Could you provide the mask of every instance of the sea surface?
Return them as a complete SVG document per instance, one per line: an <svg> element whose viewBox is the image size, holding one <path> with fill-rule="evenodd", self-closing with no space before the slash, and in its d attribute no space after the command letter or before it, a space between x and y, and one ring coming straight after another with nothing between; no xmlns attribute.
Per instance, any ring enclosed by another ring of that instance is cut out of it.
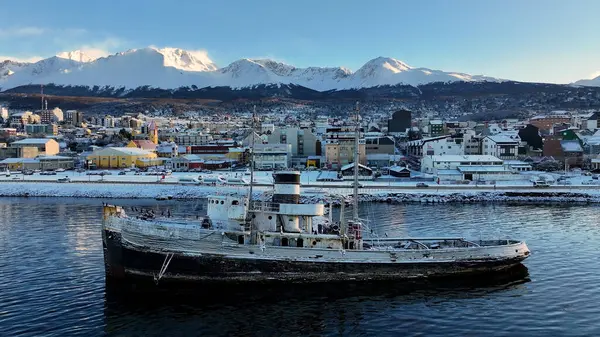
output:
<svg viewBox="0 0 600 337"><path fill-rule="evenodd" d="M434 236L465 236L474 239L496 237L525 239L533 255L524 262L524 268L510 276L484 281L474 280L437 284L413 283L306 285L267 287L243 286L231 288L198 289L197 293L184 295L165 293L126 294L105 290L100 221L102 200L65 198L0 198L0 336L346 336L600 336L600 206L576 204L529 205L485 204L390 205L386 204L363 204L360 210L361 216L371 219L373 232L379 235ZM205 201L110 200L127 206L152 207L159 213L169 208L175 216L188 216L192 218L205 212Z"/></svg>

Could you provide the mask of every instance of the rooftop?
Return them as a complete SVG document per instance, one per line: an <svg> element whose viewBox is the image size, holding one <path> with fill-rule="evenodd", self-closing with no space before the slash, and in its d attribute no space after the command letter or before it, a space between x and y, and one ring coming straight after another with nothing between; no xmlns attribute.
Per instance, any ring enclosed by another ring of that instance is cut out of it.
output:
<svg viewBox="0 0 600 337"><path fill-rule="evenodd" d="M442 162L488 162L493 161L502 162L502 160L494 156L488 155L435 155L431 157L433 161Z"/></svg>
<svg viewBox="0 0 600 337"><path fill-rule="evenodd" d="M24 139L17 141L16 141L11 144L34 145L32 144L38 145L42 145L48 143L48 142L54 140L50 138L27 138L29 139Z"/></svg>

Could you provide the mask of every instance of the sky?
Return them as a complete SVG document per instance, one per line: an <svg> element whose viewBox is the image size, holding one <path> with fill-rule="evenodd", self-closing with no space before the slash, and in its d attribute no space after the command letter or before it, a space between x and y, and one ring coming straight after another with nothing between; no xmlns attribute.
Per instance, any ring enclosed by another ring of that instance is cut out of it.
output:
<svg viewBox="0 0 600 337"><path fill-rule="evenodd" d="M368 61L379 56L396 58L412 66L490 76L521 81L557 83L567 83L600 75L600 1L596 0L362 0L306 0L298 1L276 0L111 0L93 1L71 0L0 0L0 59L38 60L65 51L81 49L93 56L102 56L134 48L153 46L205 51L220 68L240 58L270 58L300 67L313 66L343 66L355 71Z"/></svg>

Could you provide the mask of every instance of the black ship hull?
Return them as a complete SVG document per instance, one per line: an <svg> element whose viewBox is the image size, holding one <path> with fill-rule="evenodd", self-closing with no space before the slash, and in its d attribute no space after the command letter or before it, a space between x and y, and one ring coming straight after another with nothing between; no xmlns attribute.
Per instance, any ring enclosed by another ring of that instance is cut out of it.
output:
<svg viewBox="0 0 600 337"><path fill-rule="evenodd" d="M167 259L166 253L155 252L141 247L134 247L122 243L120 233L104 230L103 235L104 256L107 282L150 281L162 284L244 282L302 282L367 281L387 281L394 280L446 278L453 277L475 277L508 270L521 265L522 258L496 260L455 262L367 264L361 263L331 263L300 261L280 261L224 257L220 255L206 254L191 256L183 254L174 254L163 275L159 274Z"/></svg>

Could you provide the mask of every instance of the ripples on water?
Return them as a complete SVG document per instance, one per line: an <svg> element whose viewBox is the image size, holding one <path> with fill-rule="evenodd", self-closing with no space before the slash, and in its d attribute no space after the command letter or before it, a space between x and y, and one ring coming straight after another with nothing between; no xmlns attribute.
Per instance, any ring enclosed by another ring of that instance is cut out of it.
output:
<svg viewBox="0 0 600 337"><path fill-rule="evenodd" d="M370 218L377 234L416 236L455 235L473 238L510 237L526 239L533 253L519 274L503 279L447 284L353 284L223 289L205 289L192 296L188 293L182 295L105 293L100 224L101 201L80 199L0 199L0 336L187 336L191 335L258 336L299 335L354 336L399 335L456 336L592 336L600 334L600 248L599 207L594 205L406 205L371 204L361 208L361 216ZM130 205L169 208L176 214L190 214L193 218L205 210L202 202L158 202L151 200L118 201Z"/></svg>

